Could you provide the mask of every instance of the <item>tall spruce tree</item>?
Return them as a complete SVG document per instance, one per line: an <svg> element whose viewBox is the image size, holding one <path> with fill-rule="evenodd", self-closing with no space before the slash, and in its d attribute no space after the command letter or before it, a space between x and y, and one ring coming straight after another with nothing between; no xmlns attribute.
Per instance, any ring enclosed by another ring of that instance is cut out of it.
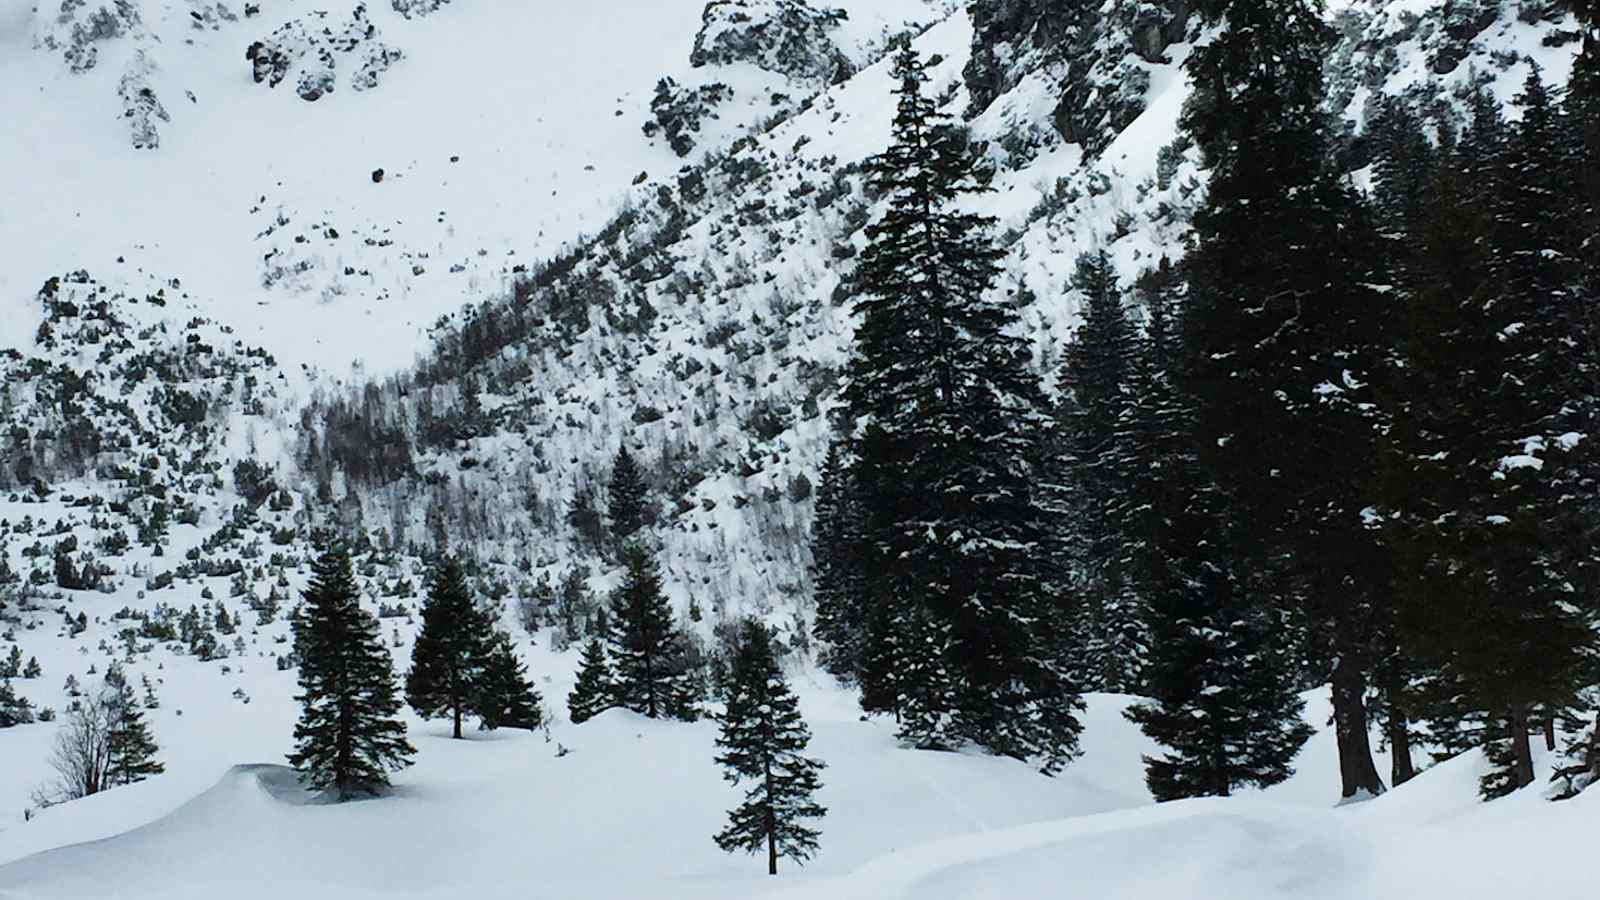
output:
<svg viewBox="0 0 1600 900"><path fill-rule="evenodd" d="M1248 582L1217 561L1229 559L1228 524L1206 506L1203 496L1194 496L1188 508L1171 516L1167 563L1170 574L1150 597L1153 650L1147 669L1147 699L1129 708L1125 715L1164 748L1162 754L1145 758L1147 787L1158 802L1197 796L1228 796L1241 785L1271 786L1292 775L1291 761L1314 730L1301 719L1303 709L1279 611L1250 602Z"/></svg>
<svg viewBox="0 0 1600 900"><path fill-rule="evenodd" d="M105 706L107 727L105 785L134 783L164 772L164 766L157 758L159 748L146 723L139 702L119 667L114 666L107 671L104 693L100 700Z"/></svg>
<svg viewBox="0 0 1600 900"><path fill-rule="evenodd" d="M1133 394L1136 330L1127 313L1114 262L1105 250L1079 257L1071 284L1083 300L1083 322L1067 352L1060 378L1061 396L1056 409L1057 464L1053 477L1060 490L1064 541L1062 564L1072 579L1073 595L1079 598L1087 618L1085 658L1090 661L1093 681L1101 690L1135 692L1139 688L1142 663L1147 646L1142 599L1130 579L1130 547L1137 539L1131 519L1119 514L1118 501L1131 490L1134 473L1127 469L1126 429L1137 399Z"/></svg>
<svg viewBox="0 0 1600 900"><path fill-rule="evenodd" d="M1230 540L1233 529L1225 515L1226 497L1209 482L1192 447L1192 400L1181 393L1175 379L1178 362L1176 276L1168 264L1140 279L1147 324L1133 357L1131 379L1136 398L1119 429L1119 453L1130 487L1110 504L1132 538L1127 553L1129 580L1147 601L1150 648L1144 671L1144 699L1125 715L1164 748L1162 754L1145 758L1147 784L1157 800L1227 795L1241 785L1273 785L1291 774L1291 761L1312 732L1301 718L1294 644L1282 610L1253 601L1251 580Z"/></svg>
<svg viewBox="0 0 1600 900"><path fill-rule="evenodd" d="M824 645L822 667L837 677L859 685L863 680L869 631L866 588L869 568L867 552L863 539L864 514L852 468L846 464L839 441L828 450L815 500L812 544L814 597L816 610L814 634Z"/></svg>
<svg viewBox="0 0 1600 900"><path fill-rule="evenodd" d="M447 717L453 721L453 738L462 739L462 719L466 715L476 711L474 702L487 660L494 625L487 614L480 610L458 558L447 554L439 561L431 575L428 595L421 610L422 626L412 650L412 663L405 680L406 702L424 719Z"/></svg>
<svg viewBox="0 0 1600 900"><path fill-rule="evenodd" d="M1438 449L1433 426L1441 407L1451 404L1453 395L1444 382L1449 373L1438 352L1454 329L1453 314L1438 303L1443 295L1437 288L1456 273L1434 271L1440 264L1428 236L1431 215L1457 195L1454 187L1441 193L1438 170L1454 152L1453 131L1441 127L1438 148L1430 144L1419 118L1402 98L1387 98L1369 128L1374 150L1374 209L1386 262L1404 313L1397 316L1387 364L1377 382L1380 405L1391 413L1378 442L1378 477L1373 520L1383 551L1371 564L1387 567L1390 590L1375 600L1373 614L1373 718L1380 723L1390 756L1390 785L1401 785L1416 775L1413 748L1423 737L1416 726L1424 714L1423 686L1437 680L1426 654L1419 614L1427 614L1447 599L1429 591L1428 523L1420 519L1440 497L1434 485L1416 476L1414 462ZM1447 240L1471 240L1452 227L1440 235Z"/></svg>
<svg viewBox="0 0 1600 900"><path fill-rule="evenodd" d="M647 492L643 481L642 474L624 442L619 449L614 462L608 492L608 511L612 537L618 541L625 541L637 533L642 526Z"/></svg>
<svg viewBox="0 0 1600 900"><path fill-rule="evenodd" d="M925 65L907 42L895 55L898 102L890 147L866 166L874 190L887 198L887 210L867 231L869 242L854 277L855 309L860 318L844 396L850 413L865 429L854 450L867 539L877 560L866 589L868 620L877 606L890 606L889 622L902 617L907 604L919 605L948 631L948 642L900 641L902 654L944 647L940 662L902 660L892 668L945 668L952 678L953 708L941 712L947 739L973 742L1000 754L1036 758L1051 772L1076 753L1079 699L1067 680L1056 637L1063 615L1043 569L1047 516L1038 493L1038 467L1048 419L1043 394L1028 367L1029 348L1010 332L1016 313L988 296L1001 255L992 238L992 220L960 210L960 199L987 190L992 171L925 93ZM881 685L863 685L863 695L880 694ZM880 648L868 646L864 657L881 657ZM883 629L869 629L869 638L887 637Z"/></svg>
<svg viewBox="0 0 1600 900"><path fill-rule="evenodd" d="M1564 104L1565 117L1571 137L1563 142L1571 148L1569 182L1581 187L1581 202L1575 206L1571 231L1579 265L1575 278L1575 293L1584 312L1585 326L1584 346L1581 355L1584 392L1592 422L1600 417L1600 3L1595 0L1569 0L1568 5L1577 17L1584 40L1573 69ZM1600 781L1600 652L1590 665L1590 704L1594 709L1587 729L1577 734L1568 750L1569 763L1559 767L1555 777L1565 782L1561 796L1570 796ZM1591 480L1600 481L1600 453L1592 446L1587 448L1587 469ZM1589 612L1595 628L1600 628L1600 603L1590 590ZM1595 505L1600 505L1600 489L1588 492ZM1600 508L1589 516L1589 522L1600 521ZM1596 443L1596 434L1590 431L1588 444Z"/></svg>
<svg viewBox="0 0 1600 900"><path fill-rule="evenodd" d="M500 630L494 630L488 640L482 667L473 686L472 708L479 717L482 729L491 730L504 727L534 730L543 725L542 698L527 677L526 665L518 658L510 634Z"/></svg>
<svg viewBox="0 0 1600 900"><path fill-rule="evenodd" d="M1328 648L1342 797L1377 794L1385 788L1372 759L1365 700L1372 653L1369 643L1374 597L1387 589L1364 564L1377 540L1364 517L1377 483L1377 438L1384 424L1372 394L1390 305L1381 286L1377 235L1361 197L1330 164L1322 112L1322 69L1329 36L1320 0L1208 0L1201 9L1227 26L1186 62L1197 90L1183 117L1212 168L1207 199L1195 216L1191 250L1184 261L1189 303L1184 320L1186 390L1196 398L1196 445L1211 482L1223 491L1226 507L1218 514L1235 523L1231 547L1253 570L1250 594L1313 630L1308 645Z"/></svg>
<svg viewBox="0 0 1600 900"><path fill-rule="evenodd" d="M1563 221L1570 209L1570 188L1560 162L1556 110L1538 67L1533 67L1516 101L1522 116L1498 144L1498 177L1488 195L1490 251L1487 278L1468 299L1476 308L1476 392L1456 398L1478 414L1473 440L1455 451L1464 463L1465 507L1454 537L1461 542L1460 560L1477 590L1462 591L1453 627L1446 630L1453 672L1471 697L1473 711L1484 724L1487 750L1496 768L1483 780L1483 793L1491 798L1532 783L1534 772L1528 732L1537 713L1549 718L1575 705L1595 639L1592 620L1571 600L1593 581L1592 475L1583 465L1592 407L1583 401L1580 350L1585 323L1570 273L1575 266Z"/></svg>
<svg viewBox="0 0 1600 900"><path fill-rule="evenodd" d="M294 621L295 653L300 662L299 673L301 716L295 728L296 750L288 758L306 785L317 790L333 790L341 801L360 793L375 794L388 785L388 774L407 765L415 750L406 739L404 724L395 718L400 708L391 659L382 642L377 619L361 608L348 552L338 541L326 545L312 565L312 580L303 595L304 605Z"/></svg>
<svg viewBox="0 0 1600 900"><path fill-rule="evenodd" d="M610 657L614 679L616 704L649 717L691 720L696 717L694 688L687 672L683 639L673 623L671 608L664 594L657 564L652 551L640 541L633 541L623 548L624 580L612 598Z"/></svg>
<svg viewBox="0 0 1600 900"><path fill-rule="evenodd" d="M726 713L721 716L716 762L726 768L724 779L735 785L752 782L742 802L729 813L729 824L713 838L723 851L767 852L769 875L776 875L780 856L802 863L815 855L820 832L803 822L822 818L827 811L814 801L824 763L803 755L811 737L773 651L771 632L757 620L742 623L740 640L729 681Z"/></svg>
<svg viewBox="0 0 1600 900"><path fill-rule="evenodd" d="M616 688L605 645L605 637L598 634L590 637L582 652L575 684L567 699L570 721L575 724L581 724L599 713L616 706Z"/></svg>

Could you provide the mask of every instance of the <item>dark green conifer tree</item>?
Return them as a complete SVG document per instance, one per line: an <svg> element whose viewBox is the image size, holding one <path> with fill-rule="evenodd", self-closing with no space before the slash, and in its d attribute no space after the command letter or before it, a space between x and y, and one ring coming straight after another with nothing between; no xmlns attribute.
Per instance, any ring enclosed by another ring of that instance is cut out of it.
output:
<svg viewBox="0 0 1600 900"><path fill-rule="evenodd" d="M1570 237L1571 186L1561 160L1557 111L1538 68L1533 66L1516 103L1522 115L1499 143L1498 176L1488 196L1489 276L1466 300L1473 306L1475 390L1455 399L1475 413L1476 428L1468 443L1456 449L1460 476L1466 480L1463 514L1452 526L1461 549L1456 559L1474 589L1460 591L1452 627L1445 625L1451 671L1472 700L1472 718L1481 722L1494 769L1481 783L1485 796L1498 796L1532 783L1534 775L1529 733L1538 710L1566 711L1575 705L1595 642L1594 620L1571 599L1594 581L1593 472L1585 465L1584 437L1592 425L1592 402L1583 400L1581 346L1586 325L1574 284Z"/></svg>
<svg viewBox="0 0 1600 900"><path fill-rule="evenodd" d="M608 509L612 537L619 542L628 540L642 527L647 491L637 465L624 442L616 455L608 491Z"/></svg>
<svg viewBox="0 0 1600 900"><path fill-rule="evenodd" d="M723 851L767 852L769 875L776 875L780 856L802 863L815 855L820 832L803 822L824 817L826 810L814 801L823 762L803 756L811 736L776 658L768 629L753 619L742 624L742 634L730 677L726 713L720 717L717 763L725 768L724 778L732 784L752 783L740 805L729 813L729 824L713 838Z"/></svg>
<svg viewBox="0 0 1600 900"><path fill-rule="evenodd" d="M1322 109L1322 72L1329 36L1321 0L1206 0L1201 9L1227 27L1186 63L1197 90L1183 117L1212 170L1206 202L1195 214L1191 249L1184 262L1189 295L1184 318L1184 388L1195 400L1195 445L1210 483L1222 491L1221 519L1237 523L1227 547L1251 573L1250 595L1312 630L1305 646L1327 648L1343 797L1378 794L1385 788L1372 760L1366 699L1372 654L1369 639L1375 597L1388 588L1366 564L1378 539L1365 516L1377 478L1377 438L1385 425L1373 395L1391 303L1383 290L1378 237L1361 197L1330 163Z"/></svg>
<svg viewBox="0 0 1600 900"><path fill-rule="evenodd" d="M1035 759L1052 772L1076 753L1078 700L1055 639L1060 622L1059 602L1043 569L1048 516L1037 487L1048 418L1042 393L1028 366L1029 348L1011 332L1015 311L988 296L1002 252L993 244L991 219L962 211L960 199L987 190L992 172L925 93L925 65L907 43L894 58L898 103L890 147L866 167L874 190L888 198L885 215L867 229L869 243L855 275L855 311L861 316L844 396L851 416L866 425L854 453L868 541L875 559L865 611L887 604L893 622L908 604L919 604L950 633L943 665L955 686L946 736L975 743L998 753ZM925 650L939 643L901 641L901 653ZM893 668L933 667L935 662L901 660ZM865 657L881 657L880 648L868 646ZM863 685L863 693L880 693L881 686Z"/></svg>
<svg viewBox="0 0 1600 900"><path fill-rule="evenodd" d="M431 574L428 595L421 610L422 626L412 650L412 663L405 680L406 702L424 719L447 717L453 719L453 737L461 739L463 716L475 712L474 700L488 655L494 625L479 608L458 558L447 554L437 564Z"/></svg>
<svg viewBox="0 0 1600 900"><path fill-rule="evenodd" d="M693 720L695 698L686 665L683 640L673 623L671 608L664 594L654 552L637 540L623 547L624 581L612 598L610 653L617 704L649 717Z"/></svg>
<svg viewBox="0 0 1600 900"><path fill-rule="evenodd" d="M1132 393L1136 330L1126 311L1115 265L1109 254L1102 250L1079 257L1071 286L1081 295L1083 322L1068 349L1060 377L1060 398L1056 407L1057 457L1053 478L1060 495L1063 568L1069 573L1072 595L1080 599L1086 645L1082 650L1092 682L1102 690L1136 693L1147 644L1141 598L1130 579L1130 550L1137 537L1132 530L1134 522L1116 509L1139 473L1126 469L1126 429L1137 397Z"/></svg>
<svg viewBox="0 0 1600 900"><path fill-rule="evenodd" d="M1241 785L1271 786L1292 775L1292 759L1315 731L1301 719L1304 704L1298 694L1284 628L1277 610L1251 603L1248 585L1215 560L1228 560L1231 550L1216 544L1227 540L1228 526L1196 496L1188 509L1172 514L1168 564L1172 573L1151 597L1150 621L1153 649L1147 670L1148 699L1130 708L1125 715L1164 748L1159 756L1145 757L1147 785L1158 802L1197 796L1228 796Z"/></svg>
<svg viewBox="0 0 1600 900"><path fill-rule="evenodd" d="M1136 398L1119 430L1121 464L1129 476L1129 489L1111 502L1132 538L1127 554L1130 581L1148 602L1144 612L1151 642L1142 687L1147 699L1128 710L1127 717L1164 748L1161 755L1145 758L1147 785L1158 800L1228 794L1241 785L1275 784L1290 775L1292 760L1312 731L1301 719L1294 644L1282 610L1255 602L1236 547L1229 546L1232 525L1222 513L1226 501L1199 465L1193 445L1192 401L1177 388L1174 369L1179 364L1176 275L1168 265L1140 278L1147 325L1137 344L1130 378Z"/></svg>
<svg viewBox="0 0 1600 900"><path fill-rule="evenodd" d="M159 748L146 723L138 701L119 668L108 669L102 702L107 711L106 762L104 782L107 786L131 784L164 772L164 765L157 760Z"/></svg>
<svg viewBox="0 0 1600 900"><path fill-rule="evenodd" d="M326 544L313 563L311 582L303 595L304 603L294 622L295 654L300 661L299 674L301 717L295 728L296 751L288 757L308 788L333 791L341 801L360 793L375 794L388 785L388 773L407 766L415 751L406 738L405 727L396 717L400 707L390 655L382 642L377 619L361 608L348 553L340 542Z"/></svg>
<svg viewBox="0 0 1600 900"><path fill-rule="evenodd" d="M481 670L474 686L472 708L481 720L481 728L488 730L505 727L535 730L543 725L542 698L527 677L525 664L518 659L510 634L496 629L489 638Z"/></svg>
<svg viewBox="0 0 1600 900"><path fill-rule="evenodd" d="M823 467L815 501L812 545L814 593L816 609L815 636L825 644L822 667L839 678L859 685L862 679L869 633L867 604L868 559L863 534L863 511L852 469L843 458L839 441L831 445Z"/></svg>
<svg viewBox="0 0 1600 900"><path fill-rule="evenodd" d="M583 650L575 684L567 699L570 721L575 724L579 724L606 710L617 706L616 689L605 645L606 638L601 633L590 637Z"/></svg>
<svg viewBox="0 0 1600 900"><path fill-rule="evenodd" d="M0 728L7 728L22 724L32 723L35 719L32 703L27 698L17 695L9 679L0 679Z"/></svg>

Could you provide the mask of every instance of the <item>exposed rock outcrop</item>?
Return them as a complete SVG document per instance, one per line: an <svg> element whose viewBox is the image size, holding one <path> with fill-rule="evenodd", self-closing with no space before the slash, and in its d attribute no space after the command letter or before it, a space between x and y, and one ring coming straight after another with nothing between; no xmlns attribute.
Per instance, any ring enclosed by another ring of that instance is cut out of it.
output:
<svg viewBox="0 0 1600 900"><path fill-rule="evenodd" d="M314 11L301 18L292 19L273 31L266 39L253 42L246 50L245 57L251 64L253 81L275 87L296 70L300 71L296 91L303 100L314 101L335 90L339 82L337 69L340 59L355 59L349 82L352 89L359 91L375 87L389 67L405 57L403 52L381 41L378 28L368 18L365 3L360 3L353 9L350 18L335 28L325 24L328 14L324 11Z"/></svg>
<svg viewBox="0 0 1600 900"><path fill-rule="evenodd" d="M690 62L697 67L745 62L792 79L828 83L842 80L852 74L851 63L832 38L831 31L848 16L844 10L814 7L801 0L714 0L706 5Z"/></svg>

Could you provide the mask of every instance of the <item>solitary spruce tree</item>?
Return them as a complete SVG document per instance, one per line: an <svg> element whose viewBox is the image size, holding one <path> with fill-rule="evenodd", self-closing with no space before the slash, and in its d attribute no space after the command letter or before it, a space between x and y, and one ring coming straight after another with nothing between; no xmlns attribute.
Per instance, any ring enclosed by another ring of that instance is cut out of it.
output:
<svg viewBox="0 0 1600 900"><path fill-rule="evenodd" d="M986 190L993 171L926 93L926 66L908 43L895 56L898 107L889 148L866 167L874 189L887 197L887 210L871 227L854 283L859 324L844 397L850 414L866 426L853 450L867 542L876 560L861 609L869 619L888 606L891 620L926 613L948 634L948 641L898 641L899 653L941 652L942 660L882 661L884 647L864 647L865 672L942 668L951 675L950 709L930 710L947 739L973 742L1000 754L1034 759L1053 772L1076 753L1078 701L1056 639L1061 616L1042 558L1050 522L1037 488L1041 452L1048 418L1043 394L1028 365L1031 351L1014 333L1015 312L990 296L1001 254L992 237L993 220L963 210L961 200ZM883 684L862 683L863 698L897 706ZM855 625L875 640L893 636L862 621Z"/></svg>
<svg viewBox="0 0 1600 900"><path fill-rule="evenodd" d="M776 875L779 856L803 863L817 851L819 831L800 823L824 817L826 810L812 799L820 786L818 774L825 764L802 755L810 740L810 732L799 713L797 700L788 686L773 651L771 635L763 624L749 619L742 626L741 639L731 675L726 713L720 717L721 732L715 744L722 752L716 757L729 783L753 782L740 805L729 813L729 824L713 838L723 851L767 852L769 875Z"/></svg>
<svg viewBox="0 0 1600 900"><path fill-rule="evenodd" d="M642 526L647 492L640 471L625 443L619 449L614 462L608 493L608 509L612 537L619 542L629 540Z"/></svg>
<svg viewBox="0 0 1600 900"><path fill-rule="evenodd" d="M510 635L496 629L489 639L482 667L474 687L472 705L480 719L482 728L488 730L505 727L533 730L543 725L542 698L527 678L525 665L517 656Z"/></svg>
<svg viewBox="0 0 1600 900"><path fill-rule="evenodd" d="M580 660L580 666L574 687L567 699L570 720L575 724L579 724L606 710L616 706L616 688L603 637L596 635L591 637L585 645Z"/></svg>
<svg viewBox="0 0 1600 900"><path fill-rule="evenodd" d="M613 597L611 620L611 655L617 704L649 717L691 720L695 717L694 700L686 671L682 638L673 624L671 608L663 592L660 576L652 550L636 540L624 548L625 579Z"/></svg>
<svg viewBox="0 0 1600 900"><path fill-rule="evenodd" d="M341 802L359 793L375 794L388 785L388 774L408 765L415 750L406 739L405 726L395 717L400 708L391 659L382 641L377 619L361 608L348 553L337 541L324 549L313 563L311 582L303 595L305 603L294 623L295 650L300 662L299 674L301 717L295 729L296 750L288 758L306 785L316 790L333 790Z"/></svg>
<svg viewBox="0 0 1600 900"><path fill-rule="evenodd" d="M488 653L494 625L478 607L459 561L455 556L446 556L436 565L421 613L423 624L412 651L412 664L405 681L407 703L424 719L446 716L453 719L453 737L461 739L463 716L474 711L474 702Z"/></svg>
<svg viewBox="0 0 1600 900"><path fill-rule="evenodd" d="M107 758L105 779L106 785L131 784L164 772L164 765L157 760L159 748L150 732L137 699L119 668L112 668L107 671L105 692L102 702L106 705L108 730L106 745Z"/></svg>

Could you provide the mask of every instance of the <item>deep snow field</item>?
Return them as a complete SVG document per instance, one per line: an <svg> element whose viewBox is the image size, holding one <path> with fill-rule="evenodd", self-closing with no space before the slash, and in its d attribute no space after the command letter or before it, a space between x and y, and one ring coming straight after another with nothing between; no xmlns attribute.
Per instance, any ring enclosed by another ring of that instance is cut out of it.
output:
<svg viewBox="0 0 1600 900"><path fill-rule="evenodd" d="M1549 804L1536 789L1489 805L1475 800L1476 754L1446 762L1377 800L1338 809L1334 746L1326 729L1302 751L1297 776L1277 788L1226 799L1154 805L1143 788L1139 756L1151 747L1119 714L1129 697L1090 696L1083 757L1052 780L1017 762L978 755L910 751L897 747L888 721L860 722L852 695L802 666L792 672L815 735L810 752L825 760L821 854L803 869L781 862L779 878L767 877L761 859L723 854L710 840L738 795L712 762L715 722L663 723L614 710L578 727L565 722L563 706L575 659L521 643L556 721L543 733L507 730L451 741L446 722L410 722L419 755L388 796L333 806L311 802L282 763L296 713L293 676L252 657L208 663L166 659L160 709L148 712L169 772L152 780L47 809L25 824L14 812L37 779L53 727L37 724L0 731L0 796L7 805L0 833L0 897L10 900L57 898L230 898L240 900L405 898L862 898L1179 898L1332 900L1592 897L1596 881L1582 861L1600 836L1600 795ZM1326 719L1326 697L1312 694L1307 716ZM185 666L232 669L229 675L181 671Z"/></svg>

